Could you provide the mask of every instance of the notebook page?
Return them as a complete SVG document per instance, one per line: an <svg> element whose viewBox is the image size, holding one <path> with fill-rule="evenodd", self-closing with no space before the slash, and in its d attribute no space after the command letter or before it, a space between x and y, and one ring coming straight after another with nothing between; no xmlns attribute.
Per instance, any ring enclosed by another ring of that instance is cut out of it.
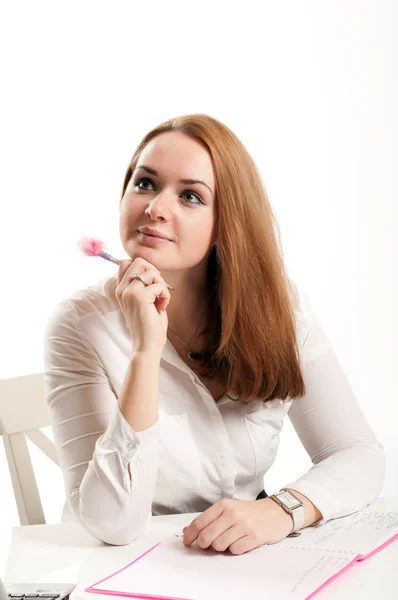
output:
<svg viewBox="0 0 398 600"><path fill-rule="evenodd" d="M332 520L320 526L307 527L301 531L300 538L287 538L278 543L279 546L289 546L293 545L311 547L320 547L334 549L338 548L353 551L362 555L370 553L398 534L398 512L393 511L387 512L365 510L347 516Z"/></svg>
<svg viewBox="0 0 398 600"><path fill-rule="evenodd" d="M181 539L174 537L166 539L141 558L113 576L95 585L91 589L132 595L136 594L160 596L164 598L200 600L218 600L223 597L232 600L242 600L242 594L249 598L265 593L274 600L304 600L333 576L356 561L357 553L341 550L331 550L288 547L283 548L277 545L263 546L250 552L237 556L230 553L220 553L210 549L204 551L195 546L185 547Z"/></svg>

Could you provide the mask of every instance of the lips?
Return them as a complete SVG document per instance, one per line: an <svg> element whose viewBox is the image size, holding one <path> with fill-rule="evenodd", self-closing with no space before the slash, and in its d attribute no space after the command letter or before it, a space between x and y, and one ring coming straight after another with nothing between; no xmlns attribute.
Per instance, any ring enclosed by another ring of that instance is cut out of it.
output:
<svg viewBox="0 0 398 600"><path fill-rule="evenodd" d="M172 241L171 239L166 236L166 235L159 231L153 230L150 228L144 227L138 230L141 234L142 234L146 235L160 239L164 239L168 241Z"/></svg>

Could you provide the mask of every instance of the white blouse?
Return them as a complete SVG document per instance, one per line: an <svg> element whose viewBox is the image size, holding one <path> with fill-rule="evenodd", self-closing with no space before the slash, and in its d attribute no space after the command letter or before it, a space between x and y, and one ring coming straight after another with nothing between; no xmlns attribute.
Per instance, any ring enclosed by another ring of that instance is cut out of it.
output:
<svg viewBox="0 0 398 600"><path fill-rule="evenodd" d="M94 537L111 544L129 544L142 533L152 515L203 511L223 498L254 500L264 486L264 476L275 461L284 417L288 415L314 466L300 478L284 485L305 494L324 515L320 523L361 510L381 493L385 475L385 459L382 445L377 440L362 412L338 360L312 310L308 297L290 280L296 301L294 306L301 367L307 393L301 398L242 404L223 397L217 404L207 388L181 358L168 339L161 356L159 374L159 412L157 422L145 431L134 432L121 413L117 401L132 354L130 334L115 296L117 275L104 279L58 303L46 326L44 344L44 378L51 423L65 483L66 497L62 520L73 518L82 524Z"/></svg>

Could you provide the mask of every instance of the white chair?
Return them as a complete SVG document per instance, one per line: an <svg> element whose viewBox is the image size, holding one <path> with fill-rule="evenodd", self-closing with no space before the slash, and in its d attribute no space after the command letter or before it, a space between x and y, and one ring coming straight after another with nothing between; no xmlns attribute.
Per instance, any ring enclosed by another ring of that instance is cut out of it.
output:
<svg viewBox="0 0 398 600"><path fill-rule="evenodd" d="M0 380L0 435L3 439L10 474L21 525L45 524L45 519L26 439L26 436L55 463L59 465L58 458L55 445L39 429L50 425L48 410L45 396L43 372L29 375Z"/></svg>

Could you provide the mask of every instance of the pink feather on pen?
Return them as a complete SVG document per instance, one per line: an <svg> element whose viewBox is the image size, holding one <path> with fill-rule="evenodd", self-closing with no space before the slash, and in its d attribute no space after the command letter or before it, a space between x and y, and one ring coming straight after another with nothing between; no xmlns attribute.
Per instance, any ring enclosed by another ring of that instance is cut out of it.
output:
<svg viewBox="0 0 398 600"><path fill-rule="evenodd" d="M120 261L104 251L105 244L101 240L94 238L85 236L78 243L78 248L87 256L99 256L105 259L118 265L120 265Z"/></svg>
<svg viewBox="0 0 398 600"><path fill-rule="evenodd" d="M105 245L101 240L92 237L84 236L77 244L79 249L87 256L93 257L94 256L98 256L103 258L118 265L122 262L108 253L104 251ZM174 291L174 288L168 284L166 284L168 288Z"/></svg>

